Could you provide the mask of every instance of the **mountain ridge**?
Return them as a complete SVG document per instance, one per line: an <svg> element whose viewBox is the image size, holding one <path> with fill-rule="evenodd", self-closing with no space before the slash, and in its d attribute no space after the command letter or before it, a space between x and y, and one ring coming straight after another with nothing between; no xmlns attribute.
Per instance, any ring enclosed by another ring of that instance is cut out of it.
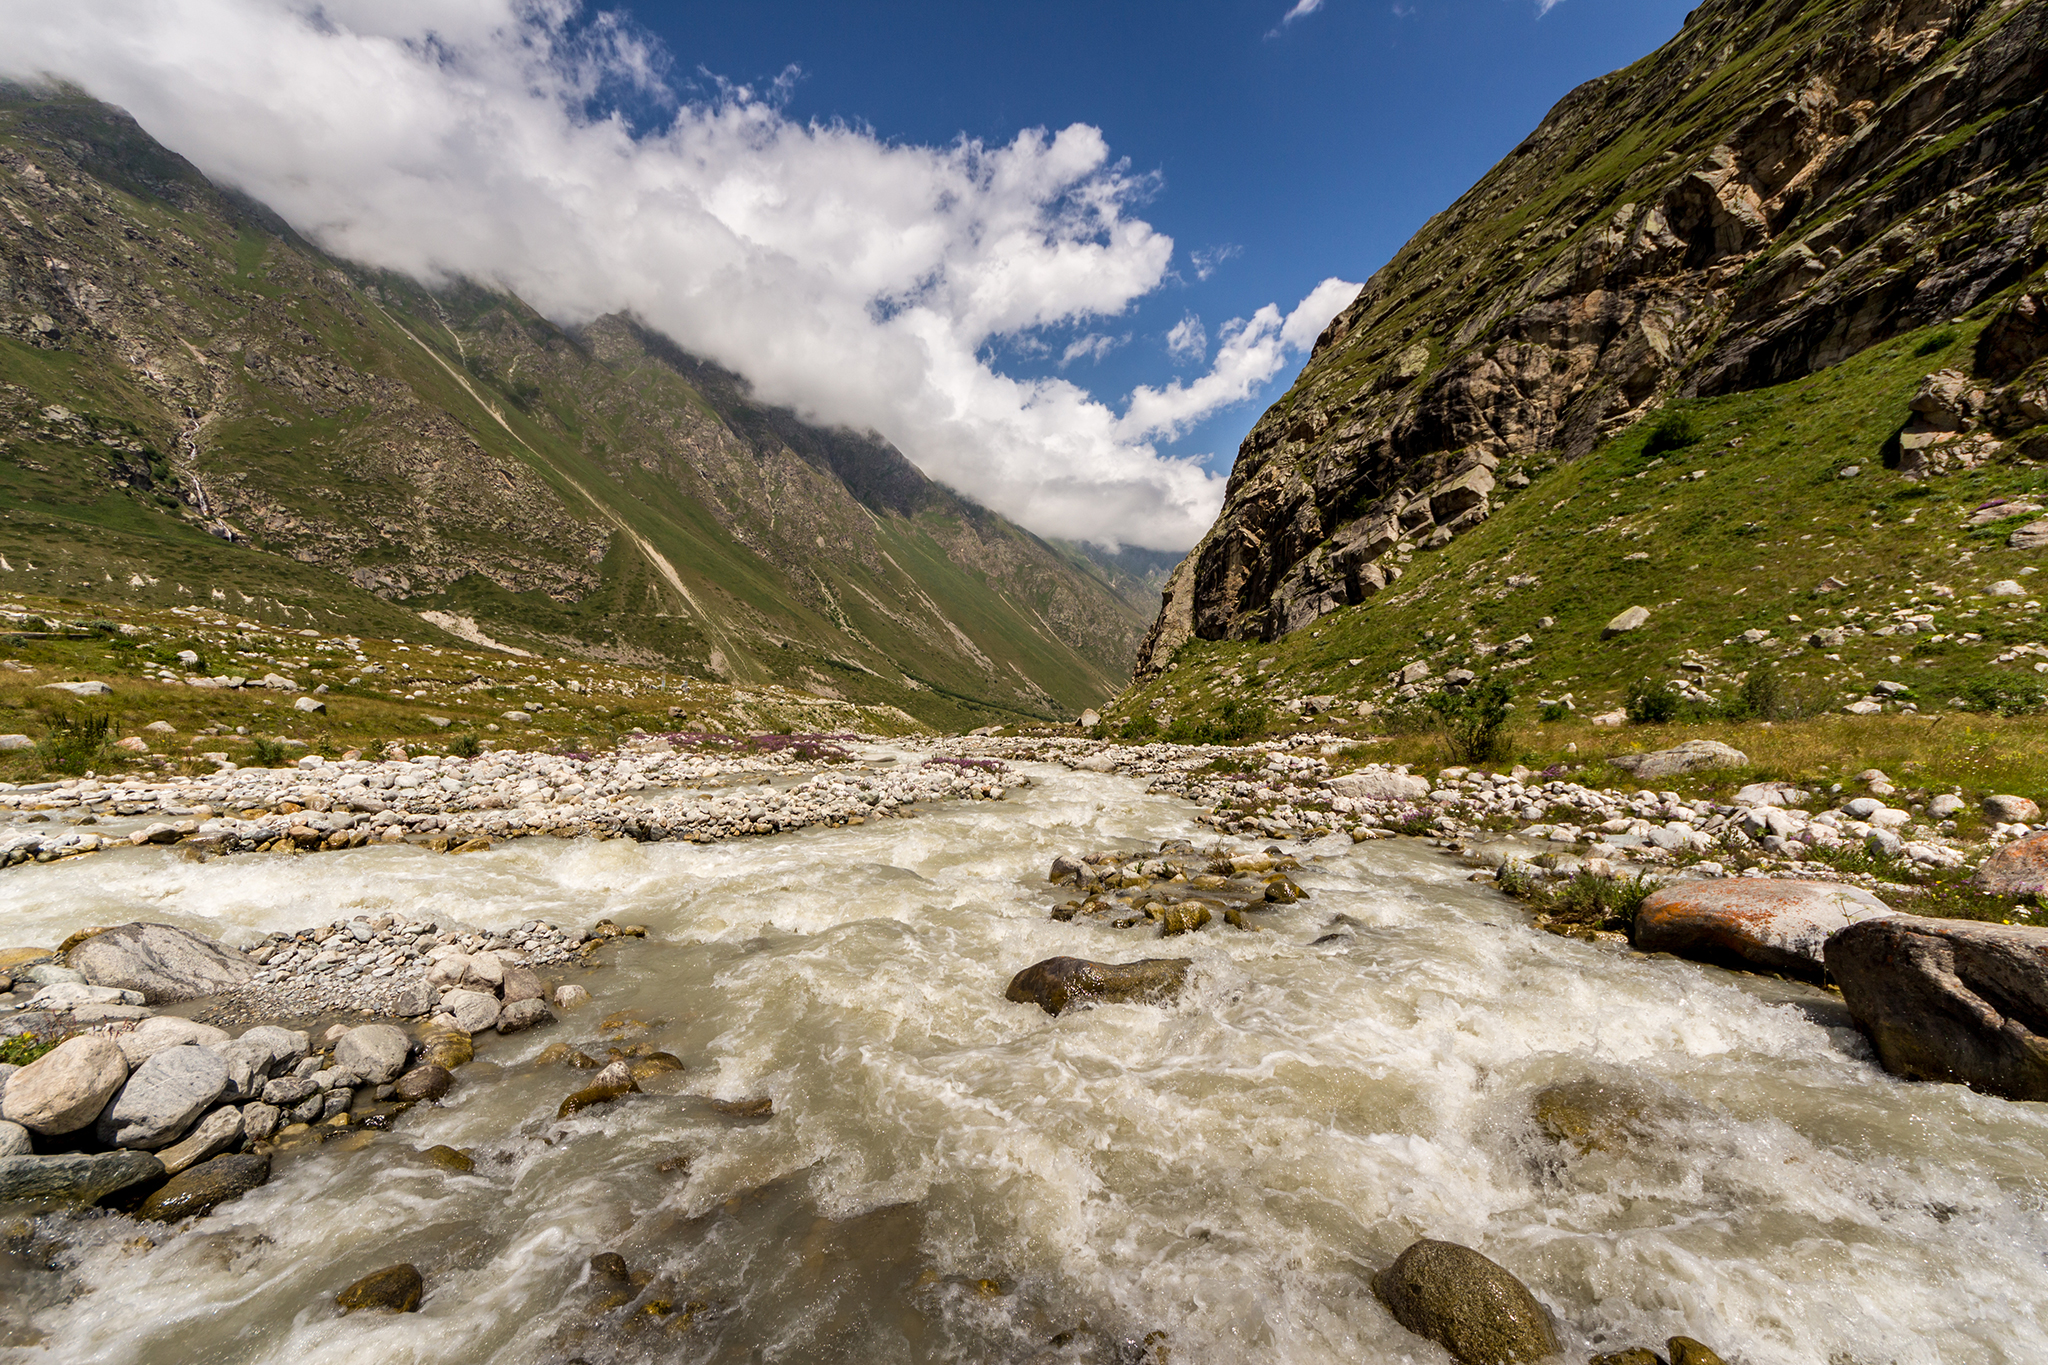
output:
<svg viewBox="0 0 2048 1365"><path fill-rule="evenodd" d="M143 600L226 591L300 611L428 630L420 615L471 620L483 635L538 652L575 653L895 705L942 726L1009 716L1057 720L1107 700L1122 683L1144 622L1129 575L1038 537L927 478L879 436L822 428L754 400L744 381L621 314L560 327L510 295L465 280L434 287L325 256L261 206L217 187L125 116L72 90L0 91L0 398L7 434L0 478L13 508L0 525L17 587Z"/></svg>

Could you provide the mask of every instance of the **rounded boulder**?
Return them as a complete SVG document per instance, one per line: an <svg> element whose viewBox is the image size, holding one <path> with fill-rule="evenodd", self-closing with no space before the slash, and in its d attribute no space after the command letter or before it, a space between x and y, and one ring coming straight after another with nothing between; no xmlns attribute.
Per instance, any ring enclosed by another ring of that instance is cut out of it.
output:
<svg viewBox="0 0 2048 1365"><path fill-rule="evenodd" d="M1479 1252L1458 1244L1427 1239L1414 1243L1372 1281L1375 1294L1403 1327L1444 1347L1462 1365L1506 1365L1542 1361L1559 1354L1560 1348L1545 1311L1525 1286L1509 1272Z"/></svg>
<svg viewBox="0 0 2048 1365"><path fill-rule="evenodd" d="M186 1043L155 1054L135 1070L99 1116L94 1135L108 1147L152 1150L173 1143L229 1086L229 1069L225 1060L204 1048Z"/></svg>
<svg viewBox="0 0 2048 1365"><path fill-rule="evenodd" d="M1824 978L1823 947L1831 934L1857 923L1897 913L1868 891L1836 883L1765 879L1719 879L1672 883L1646 896L1634 920L1630 940L1640 952L1661 952L1739 969L1776 973L1816 982Z"/></svg>
<svg viewBox="0 0 2048 1365"><path fill-rule="evenodd" d="M366 1083L388 1084L403 1071L410 1051L410 1040L403 1030L389 1024L368 1024L351 1029L335 1043L334 1064L363 1078Z"/></svg>
<svg viewBox="0 0 2048 1365"><path fill-rule="evenodd" d="M118 1044L104 1036L87 1034L69 1039L9 1076L0 1105L0 1116L39 1134L56 1136L78 1131L93 1123L128 1078L128 1068Z"/></svg>

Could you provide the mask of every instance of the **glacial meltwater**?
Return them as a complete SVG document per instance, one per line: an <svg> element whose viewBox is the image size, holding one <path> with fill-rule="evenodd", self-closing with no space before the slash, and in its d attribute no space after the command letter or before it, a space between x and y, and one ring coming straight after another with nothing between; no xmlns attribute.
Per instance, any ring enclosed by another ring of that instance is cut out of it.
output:
<svg viewBox="0 0 2048 1365"><path fill-rule="evenodd" d="M484 1038L447 1100L276 1161L270 1183L204 1217L166 1228L107 1213L45 1215L0 1253L0 1357L98 1365L611 1362L1446 1362L1445 1352L1394 1323L1369 1279L1419 1236L1472 1245L1517 1274L1554 1315L1568 1361L1688 1334L1737 1363L1864 1365L2048 1361L2048 1109L1885 1076L1829 994L1548 935L1455 860L1415 840L1303 846L1303 902L1185 936L1049 920L1053 856L1196 836L1192 808L1117 777L1025 764L1035 783L998 802L948 802L910 818L709 845L530 838L457 858L411 847L190 860L150 847L6 872L0 902L8 942L51 942L83 926L149 918L230 936L392 911L465 925L642 923L649 938L607 946L585 1009L512 1038ZM1003 996L1019 968L1057 954L1113 961L1186 955L1197 975L1176 1004L1098 1006L1054 1017ZM556 1108L590 1073L532 1064L554 1042L596 1054L625 1039L676 1054L687 1069L564 1120ZM425 1274L419 1313L339 1315L334 1293L367 1272L404 1260ZM422 1154L439 1143L471 1153L474 1169L451 1172ZM713 1102L767 1098L767 1117Z"/></svg>

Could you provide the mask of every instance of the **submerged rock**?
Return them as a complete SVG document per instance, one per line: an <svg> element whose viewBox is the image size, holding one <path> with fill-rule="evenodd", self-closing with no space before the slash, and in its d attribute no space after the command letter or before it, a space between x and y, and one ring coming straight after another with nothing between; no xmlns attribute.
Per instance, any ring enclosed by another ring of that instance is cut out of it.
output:
<svg viewBox="0 0 2048 1365"><path fill-rule="evenodd" d="M164 1175L164 1168L158 1157L145 1152L116 1151L97 1153L42 1156L24 1155L0 1157L0 1203L65 1204L90 1204L111 1193L137 1183Z"/></svg>
<svg viewBox="0 0 2048 1365"><path fill-rule="evenodd" d="M379 1310L393 1312L417 1312L424 1294L424 1279L415 1266L406 1262L371 1273L336 1294L335 1303L346 1313L364 1310Z"/></svg>
<svg viewBox="0 0 2048 1365"><path fill-rule="evenodd" d="M0 1097L0 1116L37 1133L54 1136L74 1132L91 1125L128 1077L127 1064L116 1042L102 1035L84 1034L67 1040L8 1077L4 1095Z"/></svg>
<svg viewBox="0 0 2048 1365"><path fill-rule="evenodd" d="M583 1109L614 1100L625 1094L639 1092L640 1088L626 1063L621 1061L612 1063L599 1071L591 1084L565 1098L558 1109L558 1118L566 1118Z"/></svg>
<svg viewBox="0 0 2048 1365"><path fill-rule="evenodd" d="M175 1176L145 1200L140 1210L140 1217L157 1221L173 1222L204 1213L266 1183L270 1169L269 1157L260 1153L216 1156Z"/></svg>
<svg viewBox="0 0 2048 1365"><path fill-rule="evenodd" d="M1826 965L1840 986L1845 1003L1887 1070L1908 1079L1959 1082L1988 1093L2018 1100L2048 1100L2048 1037L2039 1031L2048 1019L2048 929L1906 916L1856 924L1833 935L1826 943Z"/></svg>
<svg viewBox="0 0 2048 1365"><path fill-rule="evenodd" d="M1185 985L1192 960L1179 958L1142 960L1125 964L1098 963L1070 957L1052 957L1024 969L1011 980L1005 997L1013 1002L1037 1004L1049 1014L1057 1015L1070 1007L1106 1003L1163 1003L1176 997Z"/></svg>
<svg viewBox="0 0 2048 1365"><path fill-rule="evenodd" d="M218 993L251 982L259 969L246 957L200 935L165 924L133 923L104 930L77 944L68 953L67 964L83 973L90 984L140 991L148 1004L181 1001Z"/></svg>
<svg viewBox="0 0 2048 1365"><path fill-rule="evenodd" d="M1721 1357L1703 1344L1689 1337L1676 1336L1668 1339L1666 1349L1670 1365L1725 1365Z"/></svg>
<svg viewBox="0 0 2048 1365"><path fill-rule="evenodd" d="M1373 1291L1403 1327L1444 1347L1461 1365L1513 1365L1517 1362L1537 1362L1558 1354L1560 1349L1546 1312L1517 1278L1479 1252L1454 1243L1426 1239L1409 1246L1392 1265L1373 1278Z"/></svg>
<svg viewBox="0 0 2048 1365"><path fill-rule="evenodd" d="M436 1145L425 1150L423 1154L428 1161L443 1169L458 1173L468 1173L474 1169L474 1159L464 1152L446 1145Z"/></svg>
<svg viewBox="0 0 2048 1365"><path fill-rule="evenodd" d="M1667 952L1697 960L1819 981L1826 975L1821 953L1829 936L1851 924L1897 913L1868 891L1835 883L1764 879L1729 879L1675 883L1650 893L1634 919L1631 941L1640 952Z"/></svg>
<svg viewBox="0 0 2048 1365"><path fill-rule="evenodd" d="M1558 1082L1540 1088L1532 1097L1533 1116L1537 1129L1552 1141L1575 1148L1582 1155L1649 1138L1655 1126L1676 1124L1695 1116L1682 1105L1630 1085L1588 1077Z"/></svg>
<svg viewBox="0 0 2048 1365"><path fill-rule="evenodd" d="M420 1063L435 1065L451 1071L469 1063L474 1057L473 1042L468 1032L452 1028L431 1028L421 1036Z"/></svg>

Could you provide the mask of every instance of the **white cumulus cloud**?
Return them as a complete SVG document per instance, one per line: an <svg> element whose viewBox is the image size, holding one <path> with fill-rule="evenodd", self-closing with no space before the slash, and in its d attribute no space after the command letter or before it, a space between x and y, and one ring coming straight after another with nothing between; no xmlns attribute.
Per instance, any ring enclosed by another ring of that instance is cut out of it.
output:
<svg viewBox="0 0 2048 1365"><path fill-rule="evenodd" d="M1283 17L1281 21L1283 25L1319 11L1324 4L1324 0L1298 0L1293 6Z"/></svg>
<svg viewBox="0 0 2048 1365"><path fill-rule="evenodd" d="M1198 362L1206 358L1208 341L1207 332L1198 316L1191 313L1185 316L1167 333L1166 344L1168 352L1177 362L1188 363Z"/></svg>
<svg viewBox="0 0 2048 1365"><path fill-rule="evenodd" d="M1330 319L1356 297L1361 285L1332 278L1324 280L1285 318L1270 304L1258 310L1250 320L1232 319L1221 327L1214 364L1208 373L1188 384L1177 379L1164 390L1141 386L1135 390L1117 432L1124 440L1137 441L1159 436L1171 439L1221 408L1245 400L1284 369L1291 353L1307 350Z"/></svg>
<svg viewBox="0 0 2048 1365"><path fill-rule="evenodd" d="M788 404L816 420L882 432L930 475L1046 534L1177 550L1199 538L1220 504L1224 480L1152 443L1249 394L1323 323L1295 320L1323 308L1331 281L1284 322L1270 305L1224 340L1214 372L1185 387L1136 390L1123 414L1068 380L1009 377L987 356L1033 353L1037 330L1119 315L1167 278L1174 244L1130 210L1151 185L1114 158L1097 128L1029 129L1000 145L964 138L940 147L889 143L860 128L787 119L774 93L725 86L711 99L682 100L663 83L667 54L607 15L588 16L568 0L0 0L0 72L67 79L132 112L146 129L217 179L248 191L334 254L433 281L461 275L505 286L564 323L628 309L678 342L747 376L763 400ZM638 136L622 117L589 114L620 90L674 118Z"/></svg>

